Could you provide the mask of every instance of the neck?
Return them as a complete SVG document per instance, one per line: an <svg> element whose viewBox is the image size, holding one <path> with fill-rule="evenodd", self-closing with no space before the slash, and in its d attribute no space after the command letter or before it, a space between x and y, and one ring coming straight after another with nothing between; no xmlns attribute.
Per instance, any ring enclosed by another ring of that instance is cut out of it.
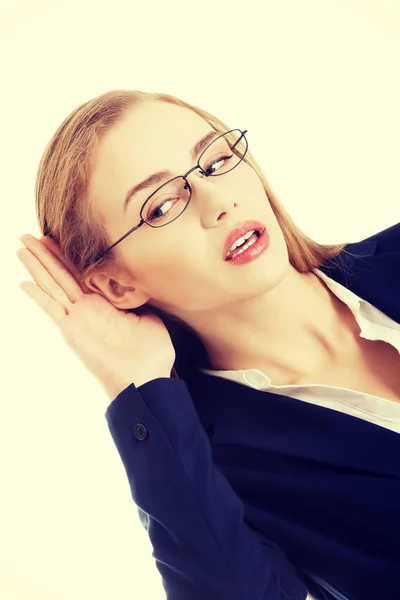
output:
<svg viewBox="0 0 400 600"><path fill-rule="evenodd" d="M259 369L268 375L275 385L292 385L309 374L338 359L344 344L353 333L350 327L349 308L335 296L318 276L310 272L300 273L290 265L288 270L279 284L262 296L219 313L209 316L200 323L190 324L200 337L207 351L213 369L222 370Z"/></svg>

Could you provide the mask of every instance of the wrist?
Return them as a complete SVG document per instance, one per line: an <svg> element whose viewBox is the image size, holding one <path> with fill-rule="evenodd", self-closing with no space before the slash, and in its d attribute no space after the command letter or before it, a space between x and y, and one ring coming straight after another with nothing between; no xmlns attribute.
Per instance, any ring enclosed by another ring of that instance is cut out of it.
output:
<svg viewBox="0 0 400 600"><path fill-rule="evenodd" d="M171 378L170 374L163 374L159 374L152 376L144 376L140 378L134 378L122 380L122 379L110 381L104 384L104 388L110 400L114 400L119 394L132 384L134 384L137 389L144 384L159 378Z"/></svg>

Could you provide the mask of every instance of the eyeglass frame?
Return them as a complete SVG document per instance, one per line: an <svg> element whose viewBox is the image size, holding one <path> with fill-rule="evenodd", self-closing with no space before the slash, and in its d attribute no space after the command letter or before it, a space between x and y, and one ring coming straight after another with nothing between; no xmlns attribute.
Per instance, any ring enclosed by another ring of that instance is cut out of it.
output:
<svg viewBox="0 0 400 600"><path fill-rule="evenodd" d="M168 225L178 219L185 211L189 205L192 195L192 188L187 178L189 174L198 169L203 177L212 177L225 175L237 167L243 161L248 149L248 141L245 135L248 131L247 129L243 131L239 128L235 128L219 135L206 147L200 155L195 166L188 170L184 175L180 175L173 178L164 183L155 190L143 203L140 212L140 216L141 220L139 224L135 226L104 251L100 253L99 257L93 264L93 265L100 261L108 251L112 249L134 231L141 227L145 223L154 228L160 228ZM189 190L189 197L183 211L171 221L163 225L155 226L147 222L142 216L142 214L144 207L150 199L152 197L163 187L174 180L184 178ZM237 164L227 171L223 173L209 174L206 173L199 164L202 157L211 145L215 143L219 138L238 130L242 134L231 148L232 151L235 147L243 138L246 143L246 148L242 157Z"/></svg>

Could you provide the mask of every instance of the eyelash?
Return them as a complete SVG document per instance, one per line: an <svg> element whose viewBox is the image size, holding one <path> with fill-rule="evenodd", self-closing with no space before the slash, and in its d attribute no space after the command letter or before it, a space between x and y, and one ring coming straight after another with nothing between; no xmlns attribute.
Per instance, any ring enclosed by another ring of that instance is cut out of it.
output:
<svg viewBox="0 0 400 600"><path fill-rule="evenodd" d="M216 160L215 160L210 163L210 166L221 161L221 160L228 159L232 158L234 156L232 155L226 155L221 157Z"/></svg>

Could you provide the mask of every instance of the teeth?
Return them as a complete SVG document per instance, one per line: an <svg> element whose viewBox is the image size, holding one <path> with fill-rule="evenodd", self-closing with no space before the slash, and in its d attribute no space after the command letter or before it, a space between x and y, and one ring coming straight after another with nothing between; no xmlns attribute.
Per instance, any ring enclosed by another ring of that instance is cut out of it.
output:
<svg viewBox="0 0 400 600"><path fill-rule="evenodd" d="M236 248L242 244L253 235L253 233L257 230L254 230L250 231L242 237L237 240L231 247L229 251L230 253L234 251L235 249Z"/></svg>
<svg viewBox="0 0 400 600"><path fill-rule="evenodd" d="M234 251L231 256L232 259L238 255L242 253L248 248L255 244L257 240L254 237L253 239L244 245L240 248Z"/></svg>

